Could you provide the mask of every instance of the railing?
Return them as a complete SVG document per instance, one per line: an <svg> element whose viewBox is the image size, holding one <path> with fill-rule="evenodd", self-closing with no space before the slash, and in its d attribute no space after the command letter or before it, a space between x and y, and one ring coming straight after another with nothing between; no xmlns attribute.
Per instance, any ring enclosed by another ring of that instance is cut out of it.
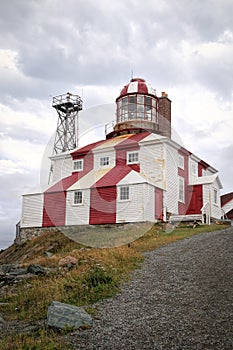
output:
<svg viewBox="0 0 233 350"><path fill-rule="evenodd" d="M105 135L106 135L113 131L114 130L114 126L116 122L114 121L116 120L114 120L106 124L105 125Z"/></svg>
<svg viewBox="0 0 233 350"><path fill-rule="evenodd" d="M74 106L78 106L80 111L82 108L82 100L80 96L71 94L72 93L66 92L68 93L60 95L53 97L53 99L52 106L55 107L61 105L67 104L71 104Z"/></svg>

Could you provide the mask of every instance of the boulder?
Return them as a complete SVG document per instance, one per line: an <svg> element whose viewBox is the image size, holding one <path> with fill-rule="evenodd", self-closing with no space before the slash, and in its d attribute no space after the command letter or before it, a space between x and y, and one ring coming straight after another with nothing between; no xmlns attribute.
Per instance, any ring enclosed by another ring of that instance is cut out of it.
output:
<svg viewBox="0 0 233 350"><path fill-rule="evenodd" d="M63 303L55 301L53 301L49 307L47 317L47 322L48 326L64 330L69 330L77 329L83 326L91 326L93 322L92 318L83 308Z"/></svg>
<svg viewBox="0 0 233 350"><path fill-rule="evenodd" d="M0 265L0 274L6 274L10 272L13 266L14 265L8 264L2 264L4 265Z"/></svg>
<svg viewBox="0 0 233 350"><path fill-rule="evenodd" d="M47 271L47 270L40 266L41 265L32 264L30 265L29 265L27 269L27 273L29 273L37 275L45 275Z"/></svg>
<svg viewBox="0 0 233 350"><path fill-rule="evenodd" d="M66 267L70 269L76 266L77 262L77 259L71 256L67 256L65 257L61 259L60 258L59 264L58 262L59 267L63 268Z"/></svg>

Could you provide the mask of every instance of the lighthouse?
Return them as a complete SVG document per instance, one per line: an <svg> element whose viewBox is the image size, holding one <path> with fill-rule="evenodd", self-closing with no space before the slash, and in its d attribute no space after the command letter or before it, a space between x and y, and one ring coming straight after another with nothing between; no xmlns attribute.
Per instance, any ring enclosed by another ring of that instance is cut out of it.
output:
<svg viewBox="0 0 233 350"><path fill-rule="evenodd" d="M146 130L167 137L171 138L171 101L166 93L162 91L162 96L158 97L154 88L142 78L132 78L128 84L124 86L116 100L116 123L114 127L114 131L108 134L106 139L127 134L135 134L140 133Z"/></svg>
<svg viewBox="0 0 233 350"><path fill-rule="evenodd" d="M222 185L216 169L176 142L171 137L171 102L166 92L162 92L161 97L143 78L134 78L120 90L120 94L116 99L116 116L112 130L106 134L106 139L75 148L62 146L51 158L53 162L53 175L52 182L45 191L25 194L23 200L20 235L25 238L36 230L43 233L43 228L50 227L70 227L82 225L101 225L146 222L166 221L167 217L186 217L196 220L209 222L213 219L221 218L220 192ZM53 107L63 111L63 95L61 101ZM75 111L81 109L81 100ZM64 109L66 115L70 110ZM68 108L74 107L68 104Z"/></svg>

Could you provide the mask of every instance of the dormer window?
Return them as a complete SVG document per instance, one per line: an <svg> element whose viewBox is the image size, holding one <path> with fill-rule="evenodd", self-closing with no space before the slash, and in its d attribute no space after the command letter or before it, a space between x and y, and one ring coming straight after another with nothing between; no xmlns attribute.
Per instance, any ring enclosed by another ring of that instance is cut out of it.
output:
<svg viewBox="0 0 233 350"><path fill-rule="evenodd" d="M83 159L81 159L73 161L73 171L83 171Z"/></svg>
<svg viewBox="0 0 233 350"><path fill-rule="evenodd" d="M104 156L106 157L101 157L100 160L100 166L105 166L109 165L109 156Z"/></svg>
<svg viewBox="0 0 233 350"><path fill-rule="evenodd" d="M184 169L184 157L183 156L179 154L178 157L178 164L179 168Z"/></svg>
<svg viewBox="0 0 233 350"><path fill-rule="evenodd" d="M193 162L191 164L191 172L193 176L197 176L197 164Z"/></svg>
<svg viewBox="0 0 233 350"><path fill-rule="evenodd" d="M138 151L133 151L135 152L128 152L127 155L127 164L137 164L139 161L139 155Z"/></svg>

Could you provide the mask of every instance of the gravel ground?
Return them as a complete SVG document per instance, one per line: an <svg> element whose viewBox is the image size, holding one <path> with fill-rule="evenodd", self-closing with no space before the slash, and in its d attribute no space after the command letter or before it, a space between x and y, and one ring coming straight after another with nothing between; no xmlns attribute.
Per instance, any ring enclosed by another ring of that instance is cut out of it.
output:
<svg viewBox="0 0 233 350"><path fill-rule="evenodd" d="M72 342L76 349L126 349L201 349L222 350L233 349L233 232L233 228L199 235L166 246L145 254L147 258L141 269L133 273L132 280L124 286L121 294L98 304L99 312L92 329L77 332L72 334Z"/></svg>

